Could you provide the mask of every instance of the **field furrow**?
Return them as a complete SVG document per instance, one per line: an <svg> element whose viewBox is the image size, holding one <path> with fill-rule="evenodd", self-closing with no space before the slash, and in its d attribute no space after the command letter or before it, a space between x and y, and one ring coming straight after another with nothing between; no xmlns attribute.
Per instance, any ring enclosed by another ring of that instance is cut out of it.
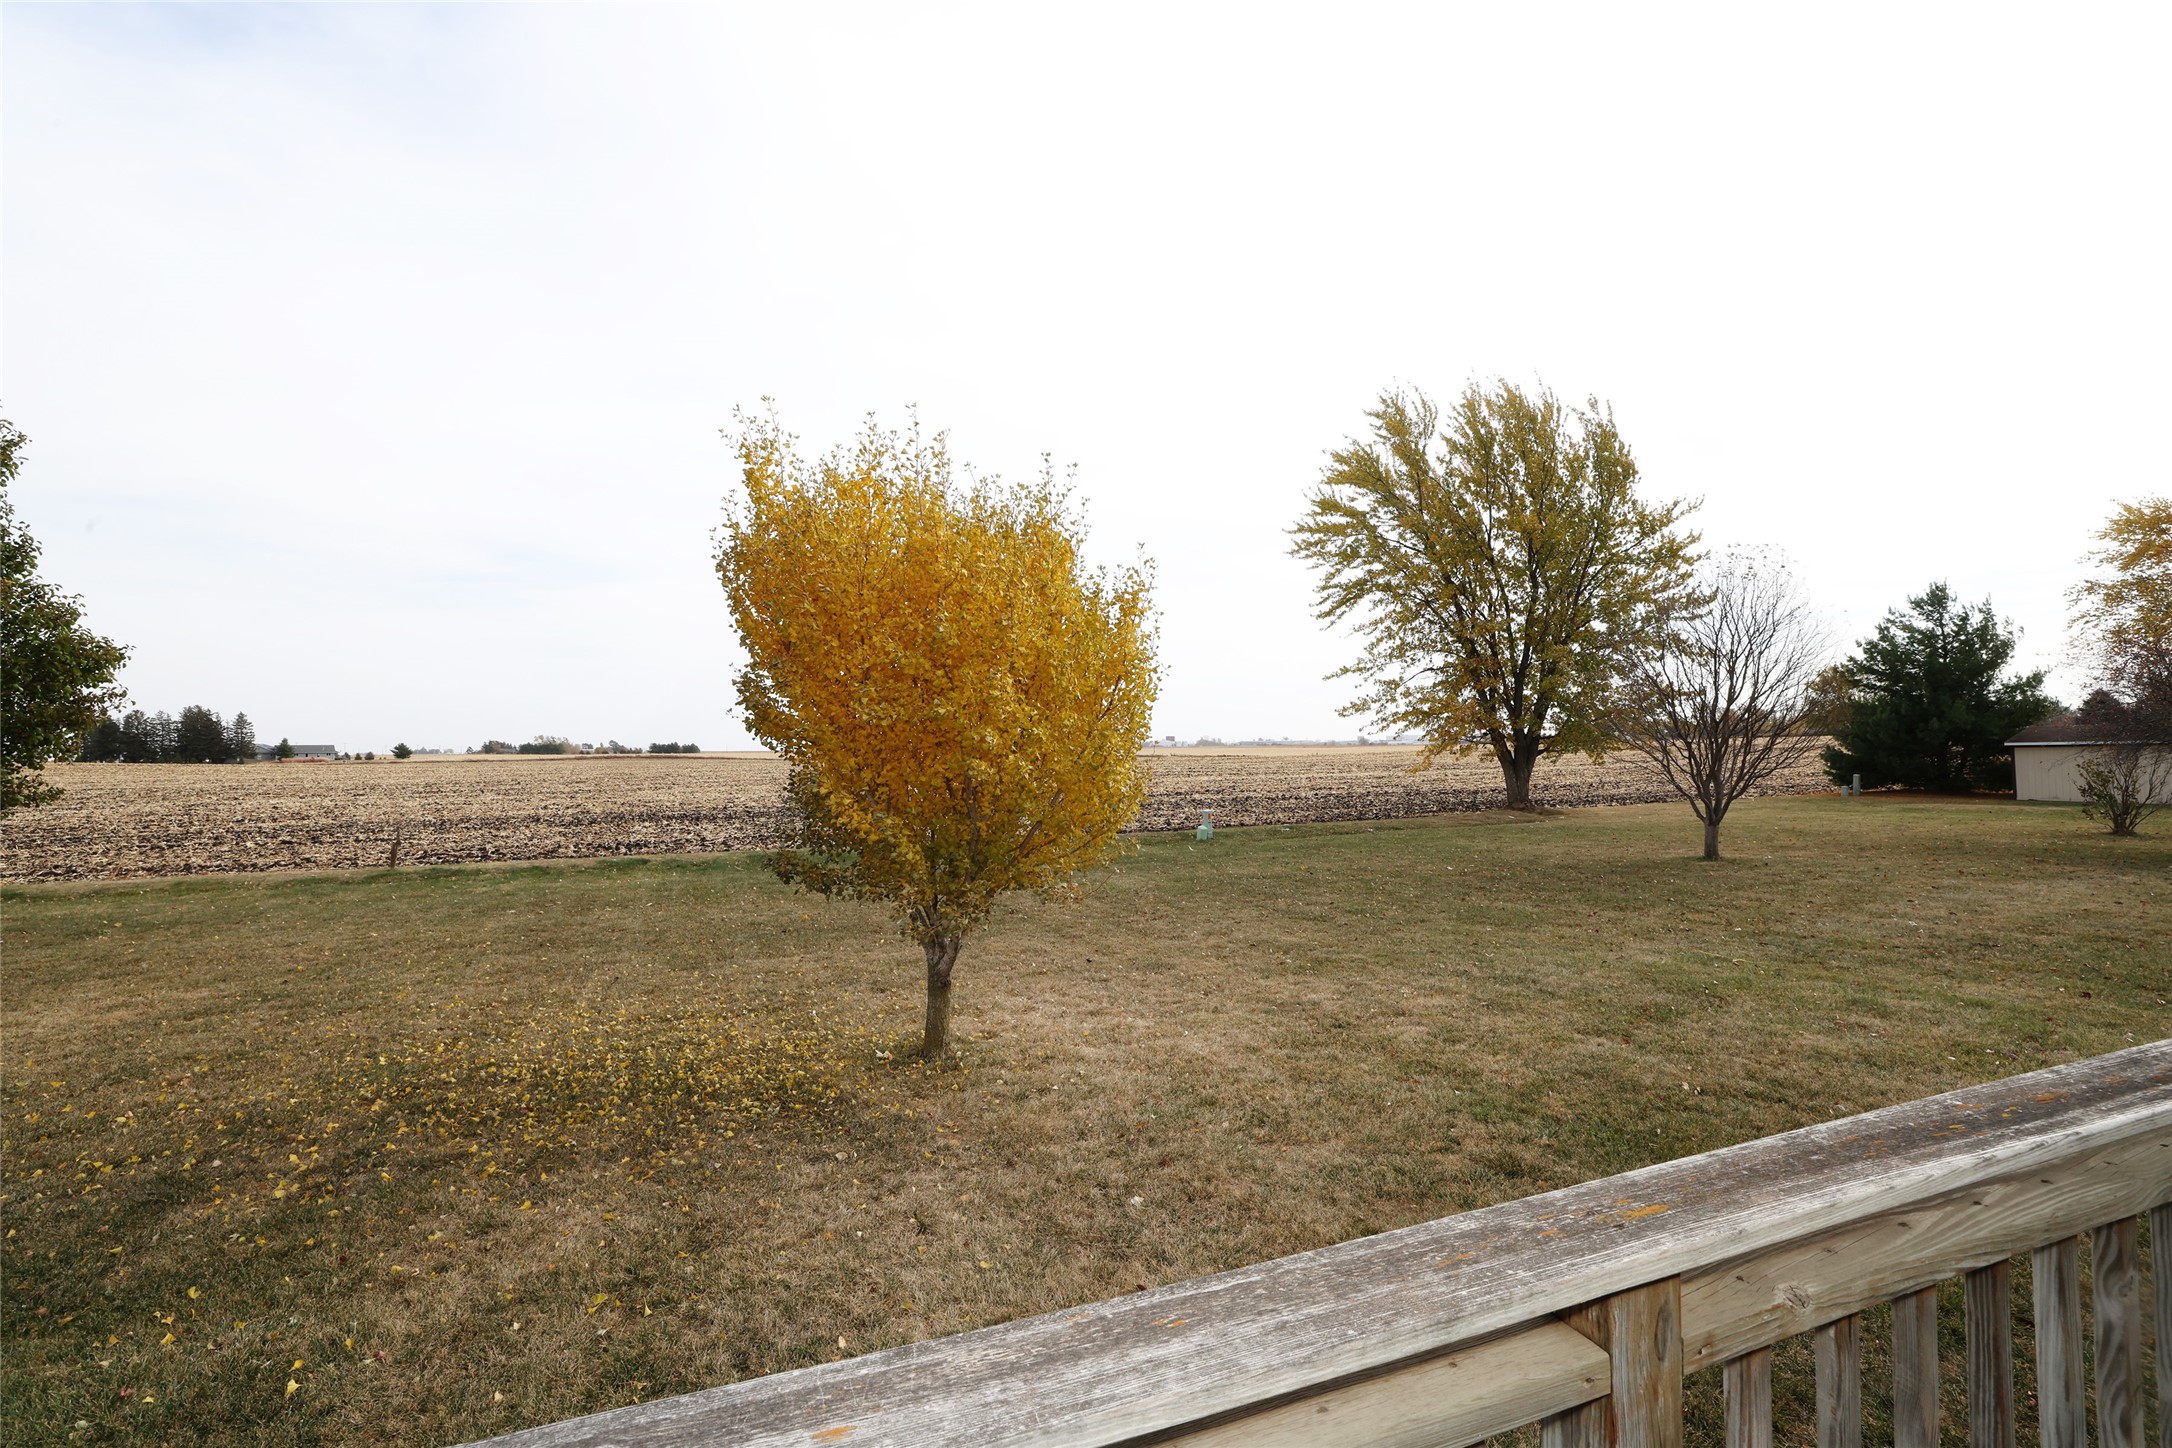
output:
<svg viewBox="0 0 2172 1448"><path fill-rule="evenodd" d="M669 853L777 847L790 839L781 763L766 754L649 757L469 757L232 766L58 764L45 773L67 791L60 801L0 821L0 879L57 880ZM1499 772L1489 761L1450 761L1413 774L1407 747L1275 747L1155 751L1151 794L1135 829L1190 829L1210 810L1217 826L1399 818L1493 807L1501 800ZM1638 763L1573 759L1541 763L1533 793L1545 806L1572 807L1662 800L1666 790ZM1826 787L1814 766L1773 781L1767 793L1800 793Z"/></svg>

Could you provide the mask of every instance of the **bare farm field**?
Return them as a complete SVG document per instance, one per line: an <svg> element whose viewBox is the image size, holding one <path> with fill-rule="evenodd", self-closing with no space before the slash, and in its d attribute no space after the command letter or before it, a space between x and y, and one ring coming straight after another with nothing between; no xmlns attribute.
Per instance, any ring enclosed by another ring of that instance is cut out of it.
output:
<svg viewBox="0 0 2172 1448"><path fill-rule="evenodd" d="M518 757L492 756L247 766L62 764L45 771L67 794L53 805L19 813L0 825L0 880L33 881L663 854L775 847L787 841L782 764L765 753L655 757ZM1220 825L1285 824L1393 819L1489 808L1500 801L1500 773L1489 760L1444 761L1425 773L1409 773L1412 750L1397 746L1269 747L1156 751L1152 792L1137 829L1191 829L1208 810ZM1573 758L1542 763L1533 786L1538 802L1555 807L1651 802L1667 796L1642 766L1623 759L1596 765ZM1826 787L1814 766L1774 781L1768 793L1806 793Z"/></svg>

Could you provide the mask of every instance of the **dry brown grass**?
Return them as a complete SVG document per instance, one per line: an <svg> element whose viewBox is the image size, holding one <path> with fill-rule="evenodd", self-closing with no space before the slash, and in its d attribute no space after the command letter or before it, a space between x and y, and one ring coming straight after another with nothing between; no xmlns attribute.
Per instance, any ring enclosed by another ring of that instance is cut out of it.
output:
<svg viewBox="0 0 2172 1448"><path fill-rule="evenodd" d="M958 973L962 1064L937 1070L897 1060L918 1025L917 959L871 911L788 895L748 856L26 888L6 893L4 1312L10 1441L64 1437L81 1420L86 1442L441 1442L865 1350L1246 1263L2172 1032L2163 942L2172 932L2172 852L2163 840L2112 841L2060 807L1830 798L1748 803L1729 826L1730 861L1704 866L1686 809L1642 808L1231 832L1208 847L1157 836L1076 909L1023 905L970 945ZM1784 1439L1808 1439L1783 1381Z"/></svg>
<svg viewBox="0 0 2172 1448"><path fill-rule="evenodd" d="M0 820L0 879L37 880L360 867L405 864L639 855L779 846L791 830L782 798L783 766L766 753L698 756L471 756L251 766L55 765L46 774L68 792L58 803ZM1379 747L1156 750L1151 756L1155 783L1138 827L1150 830L1190 827L1209 809L1224 826L1396 818L1488 807L1501 799L1499 769L1488 761L1446 761L1424 774L1410 774L1411 748ZM1542 765L1534 789L1543 804L1570 806L1660 799L1666 795L1640 764L1567 759ZM1773 794L1824 788L1814 768L1774 782Z"/></svg>

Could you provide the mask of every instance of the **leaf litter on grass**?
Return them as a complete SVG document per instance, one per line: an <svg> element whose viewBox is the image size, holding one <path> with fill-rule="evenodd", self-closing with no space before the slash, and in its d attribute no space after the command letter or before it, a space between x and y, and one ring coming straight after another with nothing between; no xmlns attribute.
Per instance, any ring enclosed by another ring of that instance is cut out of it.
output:
<svg viewBox="0 0 2172 1448"><path fill-rule="evenodd" d="M703 1168L702 1157L758 1125L827 1133L842 1119L904 1109L884 1099L888 1082L863 1073L895 1042L842 1012L797 999L707 1006L534 1002L506 994L430 1005L414 1031L392 1038L323 1016L291 1022L303 1040L278 1053L268 1090L261 1070L239 1072L260 1084L249 1096L216 1098L225 1071L208 1061L160 1061L154 1048L136 1100L116 1100L112 1085L88 1094L62 1080L41 1080L28 1061L4 1087L6 1121L0 1132L16 1221L83 1206L121 1180L164 1178L162 1194L191 1202L196 1213L240 1221L284 1204L324 1203L416 1171L511 1181L567 1162L615 1159L628 1177Z"/></svg>

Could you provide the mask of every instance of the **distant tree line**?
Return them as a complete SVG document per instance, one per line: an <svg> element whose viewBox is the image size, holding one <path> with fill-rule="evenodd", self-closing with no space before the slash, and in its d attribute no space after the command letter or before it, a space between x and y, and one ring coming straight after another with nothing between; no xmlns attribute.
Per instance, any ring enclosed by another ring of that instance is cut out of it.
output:
<svg viewBox="0 0 2172 1448"><path fill-rule="evenodd" d="M173 763L230 763L254 761L259 750L250 719L239 711L229 723L216 712L199 704L185 707L177 717L162 710L154 714L132 709L118 720L106 715L86 734L80 757L85 762Z"/></svg>
<svg viewBox="0 0 2172 1448"><path fill-rule="evenodd" d="M578 747L561 736L539 736L530 741L516 745L506 741L495 739L486 740L481 746L469 748L466 752L493 755L502 754L545 755L574 754L580 752Z"/></svg>
<svg viewBox="0 0 2172 1448"><path fill-rule="evenodd" d="M516 745L499 739L486 740L481 746L468 748L467 753L541 755L610 754L640 754L643 750L622 744L614 739L602 745L579 745L562 736L539 735L529 742ZM653 754L702 752L697 743L674 743L650 743L646 752Z"/></svg>

